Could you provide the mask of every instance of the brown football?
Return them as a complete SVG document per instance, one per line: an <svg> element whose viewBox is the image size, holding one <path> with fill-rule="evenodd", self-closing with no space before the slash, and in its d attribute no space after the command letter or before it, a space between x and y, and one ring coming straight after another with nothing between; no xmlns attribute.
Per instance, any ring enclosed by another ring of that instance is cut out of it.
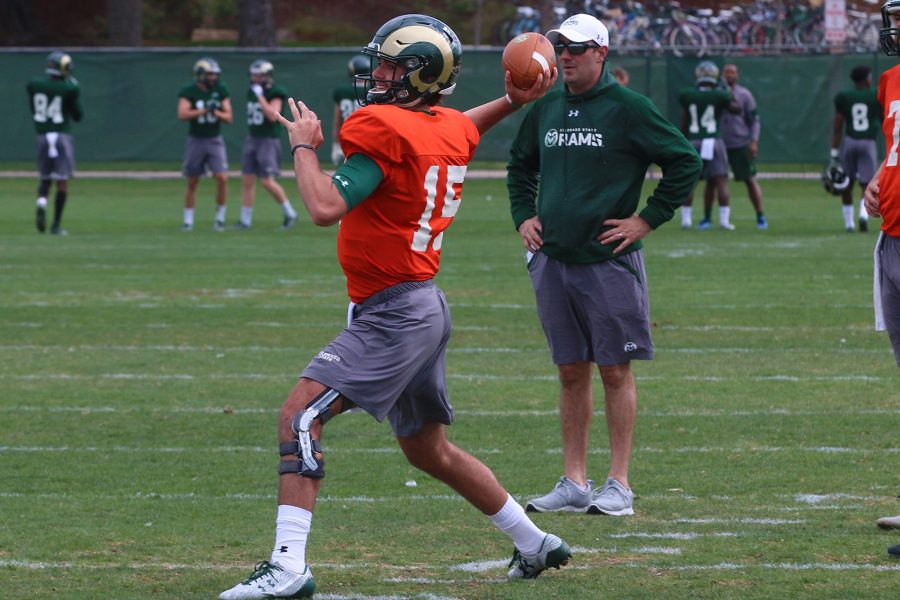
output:
<svg viewBox="0 0 900 600"><path fill-rule="evenodd" d="M517 36L508 43L503 51L502 62L504 70L510 72L513 85L521 89L529 89L538 75L551 70L556 64L556 57L553 46L545 36L536 32L526 32Z"/></svg>

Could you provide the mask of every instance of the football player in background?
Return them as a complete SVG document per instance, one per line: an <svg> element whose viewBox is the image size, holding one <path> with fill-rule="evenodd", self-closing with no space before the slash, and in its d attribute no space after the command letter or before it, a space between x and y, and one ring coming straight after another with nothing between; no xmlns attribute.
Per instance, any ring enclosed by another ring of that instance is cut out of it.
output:
<svg viewBox="0 0 900 600"><path fill-rule="evenodd" d="M387 418L409 463L447 484L483 513L515 543L509 574L510 578L534 578L547 568L557 568L569 561L570 549L560 538L537 528L484 464L449 441L445 429L454 419L445 381L445 351L452 328L447 302L433 279L438 270L442 240L459 207L466 170L482 134L524 104L541 96L555 82L555 71L538 77L530 90L513 88L508 72L505 81L507 95L462 113L439 105L442 98L454 90L460 65L461 44L446 24L426 15L403 15L386 22L363 51L374 61L365 107L353 113L341 129L341 145L348 158L331 177L321 171L315 150L324 142L320 120L303 102L288 101L294 121L279 117L289 134L298 189L315 225L329 226L339 222L338 253L352 302L348 326L310 362L280 411L279 430L281 461L275 541L270 560L261 562L248 578L220 595L221 600L310 597L316 586L305 556L314 505L325 473L320 438L326 419L357 406L380 421Z"/></svg>
<svg viewBox="0 0 900 600"><path fill-rule="evenodd" d="M371 69L370 60L360 53L348 62L348 70L351 83L339 86L334 91L333 98L335 103L332 132L332 141L331 160L336 166L340 166L345 158L340 145L340 130L343 124L350 115L361 106L358 98L365 98L365 89L355 77L359 76L368 75ZM356 91L362 86L362 94Z"/></svg>
<svg viewBox="0 0 900 600"><path fill-rule="evenodd" d="M227 159L225 142L220 132L220 123L232 123L233 114L228 87L220 81L221 68L213 58L204 57L196 61L193 70L195 81L180 89L177 111L178 120L189 121L189 130L184 153L183 173L187 180L183 218L183 231L189 232L193 230L196 194L199 178L209 170L213 173L216 185L216 210L214 220L214 231L224 231L227 193Z"/></svg>
<svg viewBox="0 0 900 600"><path fill-rule="evenodd" d="M235 229L244 230L251 227L257 177L263 187L281 207L283 212L282 230L290 229L296 223L297 215L283 188L275 179L281 174L280 168L281 154L280 126L275 115L281 112L287 95L286 89L274 83L274 67L270 61L256 60L250 66L250 87L247 94L247 117L248 135L245 141L242 154L242 202L241 215Z"/></svg>
<svg viewBox="0 0 900 600"><path fill-rule="evenodd" d="M678 99L681 109L681 130L692 143L703 161L703 168L700 179L705 180L704 205L704 216L697 226L700 231L710 229L713 194L719 199L719 227L725 230L735 230L730 221L730 212L728 182L728 156L721 134L721 120L724 110L738 112L741 108L735 103L730 90L719 87L719 68L712 61L702 61L695 69L695 86L681 90ZM692 226L693 190L682 207L682 228L689 230Z"/></svg>
<svg viewBox="0 0 900 600"><path fill-rule="evenodd" d="M855 231L853 204L853 183L858 181L862 190L865 190L873 175L877 166L877 148L876 141L882 118L882 108L878 103L876 93L871 87L871 69L864 65L858 65L851 72L850 77L854 87L842 90L835 95L834 100L835 111L832 132L831 160L840 162L850 179L849 184L841 193L845 230L850 233ZM858 223L860 232L868 232L867 215L864 198L860 200Z"/></svg>
<svg viewBox="0 0 900 600"><path fill-rule="evenodd" d="M900 368L900 167L898 163L898 146L900 142L895 133L900 125L897 119L900 106L900 66L894 66L880 75L877 91L877 99L884 115L882 126L885 138L889 145L886 157L874 174L864 193L865 209L870 216L882 219L881 231L875 245L874 260L874 288L875 330L887 330L897 364ZM880 34L882 50L887 56L900 56L900 28L897 23L900 18L900 0L889 0L884 3L881 11L883 24ZM892 517L883 517L877 521L878 526L885 529L900 529L900 515ZM889 555L900 559L900 544L888 547Z"/></svg>
<svg viewBox="0 0 900 600"><path fill-rule="evenodd" d="M53 51L47 57L45 72L49 77L34 79L27 84L30 106L37 135L37 165L40 179L36 211L36 228L41 233L46 231L46 213L49 193L52 183L56 182L53 220L49 231L56 235L68 235L61 227L62 216L67 199L68 179L74 175L75 162L73 136L69 133L71 121L81 121L83 114L80 99L80 90L77 82L72 76L73 64L71 56L61 51Z"/></svg>

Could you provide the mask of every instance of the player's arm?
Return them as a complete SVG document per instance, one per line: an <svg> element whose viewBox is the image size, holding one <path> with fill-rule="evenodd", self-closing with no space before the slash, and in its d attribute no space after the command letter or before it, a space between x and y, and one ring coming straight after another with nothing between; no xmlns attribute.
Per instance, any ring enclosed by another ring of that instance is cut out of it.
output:
<svg viewBox="0 0 900 600"><path fill-rule="evenodd" d="M843 116L840 112L836 112L833 121L832 139L831 148L831 158L836 159L838 156L838 150L840 146L841 139L844 126L844 120Z"/></svg>
<svg viewBox="0 0 900 600"><path fill-rule="evenodd" d="M557 68L553 67L551 73L545 73L538 76L530 88L523 90L512 85L510 72L505 73L506 96L502 97L468 110L464 114L471 120L482 135L503 119L528 103L543 96L546 92L556 81L558 74Z"/></svg>
<svg viewBox="0 0 900 600"><path fill-rule="evenodd" d="M222 100L221 105L217 107L213 110L213 114L221 121L230 124L233 122L233 112L230 98L227 97Z"/></svg>
<svg viewBox="0 0 900 600"><path fill-rule="evenodd" d="M344 121L342 112L339 104L335 104L334 109L333 119L332 134L332 141L335 143L339 143L339 133Z"/></svg>
<svg viewBox="0 0 900 600"><path fill-rule="evenodd" d="M864 191L864 202L866 210L871 217L881 217L879 204L880 180L880 175L884 167L886 158L878 168Z"/></svg>
<svg viewBox="0 0 900 600"><path fill-rule="evenodd" d="M277 122L276 113L280 113L283 107L283 102L281 97L274 97L270 100L265 98L264 93L260 94L257 94L257 99L265 119L270 122Z"/></svg>
<svg viewBox="0 0 900 600"><path fill-rule="evenodd" d="M184 97L180 97L179 100L177 110L177 116L179 120L192 120L197 118L206 113L206 109L193 108L190 100Z"/></svg>

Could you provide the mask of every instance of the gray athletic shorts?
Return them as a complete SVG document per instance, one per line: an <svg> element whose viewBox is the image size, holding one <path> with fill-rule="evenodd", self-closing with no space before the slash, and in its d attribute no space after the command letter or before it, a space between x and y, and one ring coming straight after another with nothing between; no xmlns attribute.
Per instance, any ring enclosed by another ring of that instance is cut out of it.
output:
<svg viewBox="0 0 900 600"><path fill-rule="evenodd" d="M717 177L728 177L729 169L727 151L724 142L721 138L715 138L713 157L711 160L703 160L703 167L701 173L700 178L705 180ZM702 140L690 140L699 154L701 150Z"/></svg>
<svg viewBox="0 0 900 600"><path fill-rule="evenodd" d="M451 330L450 313L443 292L430 280L397 284L374 295L355 307L352 322L309 363L301 375L330 387L380 421L387 416L396 436L408 437L415 434L428 422L452 424L453 411L446 388L445 371L445 353Z"/></svg>
<svg viewBox="0 0 900 600"><path fill-rule="evenodd" d="M589 360L603 366L622 364L635 359L652 359L653 349L650 331L649 305L642 251L638 250L610 260L588 264L572 264L559 261L539 252L534 255L528 267L536 297L538 316L548 342L554 364L560 365Z"/></svg>
<svg viewBox="0 0 900 600"><path fill-rule="evenodd" d="M280 138L261 138L248 136L245 141L242 154L242 174L247 175L254 175L261 178L275 177L280 176L281 146Z"/></svg>
<svg viewBox="0 0 900 600"><path fill-rule="evenodd" d="M841 162L851 179L859 182L864 186L870 182L878 165L876 144L875 140L863 140L845 137L841 144L839 157Z"/></svg>
<svg viewBox="0 0 900 600"><path fill-rule="evenodd" d="M183 168L183 175L190 177L203 176L209 171L215 174L224 172L228 170L225 142L222 136L204 138L189 136L186 140Z"/></svg>
<svg viewBox="0 0 900 600"><path fill-rule="evenodd" d="M880 274L882 306L886 326L898 366L900 366L900 238L889 236L885 234L879 250L880 254L881 270Z"/></svg>
<svg viewBox="0 0 900 600"><path fill-rule="evenodd" d="M37 167L41 179L66 180L73 176L75 167L74 144L73 137L69 134L59 132L56 144L57 155L54 159L49 156L50 147L45 133L36 135L37 151Z"/></svg>

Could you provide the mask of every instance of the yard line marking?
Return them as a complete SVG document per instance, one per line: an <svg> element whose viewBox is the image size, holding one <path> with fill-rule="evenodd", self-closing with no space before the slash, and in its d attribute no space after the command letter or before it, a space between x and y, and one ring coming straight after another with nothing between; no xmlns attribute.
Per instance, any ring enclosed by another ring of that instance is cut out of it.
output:
<svg viewBox="0 0 900 600"><path fill-rule="evenodd" d="M900 565L891 565L864 563L819 563L762 563L758 564L746 563L722 563L711 565L651 566L638 563L633 563L629 565L634 567L682 571L705 570L745 570L758 569L797 571L814 570L845 571L865 570L878 571L900 571Z"/></svg>
<svg viewBox="0 0 900 600"><path fill-rule="evenodd" d="M678 518L671 521L673 523L698 524L724 524L728 523L751 524L778 525L800 525L808 522L804 519L781 519L759 518L752 518L746 517L744 518Z"/></svg>
<svg viewBox="0 0 900 600"><path fill-rule="evenodd" d="M740 537L742 534L731 532L721 532L699 533L694 532L678 533L680 532L664 533L631 532L627 533L609 534L608 537L615 539L635 538L662 539L690 540L702 537Z"/></svg>

